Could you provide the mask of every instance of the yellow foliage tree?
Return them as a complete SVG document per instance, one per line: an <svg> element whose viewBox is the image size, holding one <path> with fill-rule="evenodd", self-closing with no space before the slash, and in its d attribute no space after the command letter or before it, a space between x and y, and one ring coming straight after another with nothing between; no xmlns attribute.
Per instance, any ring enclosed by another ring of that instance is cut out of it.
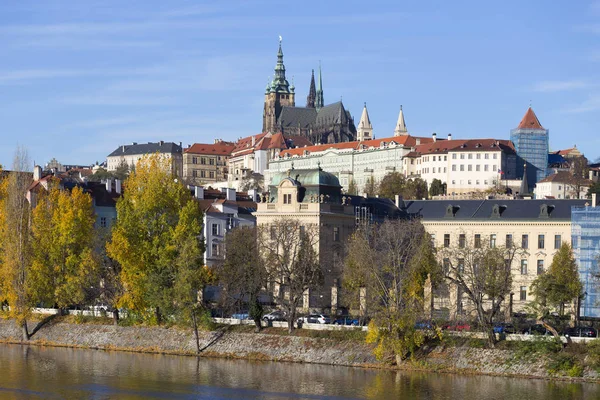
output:
<svg viewBox="0 0 600 400"><path fill-rule="evenodd" d="M160 323L163 316L172 314L179 305L195 303L196 292L208 278L207 272L202 266L203 247L200 238L202 230L202 214L198 204L192 197L189 191L171 173L170 161L159 154L153 154L141 159L126 181L124 194L117 204L117 221L113 229L111 241L107 245L107 254L121 265L121 278L124 288L124 293L119 300L120 305L146 316L148 309L153 309L156 322Z"/></svg>
<svg viewBox="0 0 600 400"><path fill-rule="evenodd" d="M94 226L95 218L91 196L76 186L72 191L60 190L55 183L47 194L40 196L33 212L32 224L33 236L36 244L28 282L28 290L31 298L50 305L55 304L62 309L70 305L82 304L85 299L86 290L93 284L98 268L98 258L94 251Z"/></svg>

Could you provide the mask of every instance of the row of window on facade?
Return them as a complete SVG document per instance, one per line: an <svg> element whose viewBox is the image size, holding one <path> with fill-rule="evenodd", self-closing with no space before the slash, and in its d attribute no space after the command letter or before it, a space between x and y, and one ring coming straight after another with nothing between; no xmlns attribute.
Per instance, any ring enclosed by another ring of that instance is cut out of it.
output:
<svg viewBox="0 0 600 400"><path fill-rule="evenodd" d="M490 171L494 172L497 171L497 164L491 165L491 169L490 170L490 165L486 164L482 166L484 167L483 171L486 172ZM469 172L473 171L473 165L471 164L467 164L467 171ZM475 166L475 172L480 172L481 170L481 165L477 164ZM458 170L461 171L465 171L465 166L464 164L460 164ZM455 164L453 165L452 166L452 171L455 172L457 171L457 165Z"/></svg>
<svg viewBox="0 0 600 400"><path fill-rule="evenodd" d="M207 178L215 178L215 172L213 171L197 170L193 170L192 172L192 176L196 178L196 177ZM208 177L207 175L208 172Z"/></svg>
<svg viewBox="0 0 600 400"><path fill-rule="evenodd" d="M508 249L514 247L515 243L512 234L506 234L505 239L505 245ZM529 249L529 235L524 233L521 237L521 249ZM473 244L474 248L482 248L482 234L475 234ZM538 234L537 249L545 249L545 234ZM466 234L459 234L458 245L459 248L466 248ZM497 234L489 234L489 246L492 248L496 247L497 243ZM561 235L554 235L554 249L560 249L562 243L562 239ZM451 241L451 234L444 234L444 239L443 246L447 248L450 247ZM435 248L435 235L432 235L433 244Z"/></svg>
<svg viewBox="0 0 600 400"><path fill-rule="evenodd" d="M215 165L215 158L205 157L192 157L192 164L209 165ZM217 160L221 162L221 156L217 156Z"/></svg>
<svg viewBox="0 0 600 400"><path fill-rule="evenodd" d="M467 185L472 185L472 180L467 180ZM480 185L480 180L475 180L475 185ZM488 180L483 180L483 184L486 185L488 185ZM462 185L464 184L464 180L459 180L459 184ZM452 180L452 185L456 185L456 180ZM493 184L495 185L496 184L496 180L493 180L492 183Z"/></svg>

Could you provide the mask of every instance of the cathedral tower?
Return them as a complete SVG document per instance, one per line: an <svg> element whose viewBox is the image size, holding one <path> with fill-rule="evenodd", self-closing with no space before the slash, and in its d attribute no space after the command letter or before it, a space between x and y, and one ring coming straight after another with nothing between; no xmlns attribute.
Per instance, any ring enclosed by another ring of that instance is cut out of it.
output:
<svg viewBox="0 0 600 400"><path fill-rule="evenodd" d="M313 68L311 75L311 80L310 84L309 93L307 97L307 101L306 106L308 108L315 108L316 92L315 85L314 70Z"/></svg>
<svg viewBox="0 0 600 400"><path fill-rule="evenodd" d="M263 132L268 132L275 133L278 131L277 124L277 120L283 106L295 107L295 99L294 86L289 84L285 76L285 67L283 61L283 55L280 36L279 44L279 48L277 56L277 63L274 70L275 74L271 84L266 89L263 116Z"/></svg>
<svg viewBox="0 0 600 400"><path fill-rule="evenodd" d="M358 125L357 134L357 140L360 141L369 140L373 139L373 128L371 124L366 105L365 103L362 113L360 121Z"/></svg>
<svg viewBox="0 0 600 400"><path fill-rule="evenodd" d="M319 67L318 82L316 90L316 94L315 107L318 110L322 108L323 108L324 104L323 91L322 87L322 83L321 66L319 62Z"/></svg>
<svg viewBox="0 0 600 400"><path fill-rule="evenodd" d="M399 136L408 135L407 127L406 126L403 112L401 104L397 123L394 132L394 136Z"/></svg>

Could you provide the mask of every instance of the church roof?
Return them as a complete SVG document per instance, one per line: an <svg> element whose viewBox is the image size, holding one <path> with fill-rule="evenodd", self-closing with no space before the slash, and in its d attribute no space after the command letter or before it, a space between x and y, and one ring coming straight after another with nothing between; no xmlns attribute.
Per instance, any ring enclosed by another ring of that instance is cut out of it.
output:
<svg viewBox="0 0 600 400"><path fill-rule="evenodd" d="M283 106L278 119L278 125L284 128L295 127L299 127L305 129L314 124L317 117L317 110L313 108L295 107Z"/></svg>
<svg viewBox="0 0 600 400"><path fill-rule="evenodd" d="M538 119L531 107L529 107L520 123L519 124L517 129L544 129Z"/></svg>
<svg viewBox="0 0 600 400"><path fill-rule="evenodd" d="M341 101L334 103L330 104L323 107L318 111L315 123L317 125L338 124L346 124L348 117L346 111Z"/></svg>

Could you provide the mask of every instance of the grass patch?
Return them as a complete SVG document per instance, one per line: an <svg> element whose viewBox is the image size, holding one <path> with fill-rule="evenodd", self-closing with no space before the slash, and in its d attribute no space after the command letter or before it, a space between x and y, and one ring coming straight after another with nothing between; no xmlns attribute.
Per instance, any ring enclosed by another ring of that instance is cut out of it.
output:
<svg viewBox="0 0 600 400"><path fill-rule="evenodd" d="M346 340L363 342L365 341L367 332L358 329L338 330L331 331L325 330L294 329L293 333L289 335L287 328L264 327L261 331L261 333L283 336L302 337L322 339L329 339L343 341L348 341ZM224 326L229 326L230 332L249 333L254 333L255 327L254 325L221 325Z"/></svg>

